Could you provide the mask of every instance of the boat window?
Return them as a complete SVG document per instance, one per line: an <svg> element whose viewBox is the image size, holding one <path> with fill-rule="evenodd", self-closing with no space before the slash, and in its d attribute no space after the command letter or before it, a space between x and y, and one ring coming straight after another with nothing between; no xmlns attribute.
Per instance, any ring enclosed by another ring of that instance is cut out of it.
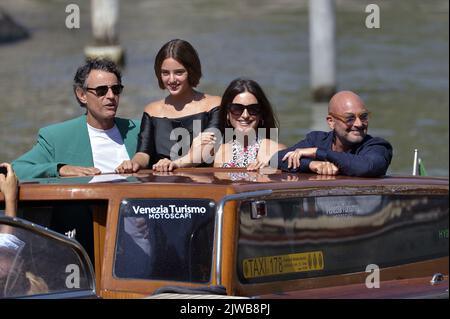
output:
<svg viewBox="0 0 450 319"><path fill-rule="evenodd" d="M120 208L114 265L114 276L124 278L183 281L204 283L210 281L212 259L215 207L213 201L205 199L127 199L122 201Z"/></svg>
<svg viewBox="0 0 450 319"><path fill-rule="evenodd" d="M106 215L108 201L92 200L53 200L51 201L19 201L18 217L22 218L29 221L75 239L80 243L87 252L92 262L94 261L93 211L101 212Z"/></svg>
<svg viewBox="0 0 450 319"><path fill-rule="evenodd" d="M448 216L449 212L448 195L360 195L350 196L304 197L266 200L267 216L257 219L251 219L251 201L241 201L238 247L237 274L242 283L256 283L334 275L353 272L364 272L368 265L375 264L381 268L407 263L448 256Z"/></svg>
<svg viewBox="0 0 450 319"><path fill-rule="evenodd" d="M62 298L65 293L76 293L82 291L88 291L88 295L94 295L94 276L87 260L87 255L83 255L79 247L62 236L49 235L46 230L35 231L38 226L32 226L32 230L14 225L6 224L0 219L0 298L10 298L40 296L51 294L56 294Z"/></svg>

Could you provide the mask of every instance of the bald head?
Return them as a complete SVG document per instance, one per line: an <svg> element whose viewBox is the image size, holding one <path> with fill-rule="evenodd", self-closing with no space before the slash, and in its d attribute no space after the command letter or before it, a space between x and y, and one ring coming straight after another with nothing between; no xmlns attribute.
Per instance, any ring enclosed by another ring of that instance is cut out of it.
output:
<svg viewBox="0 0 450 319"><path fill-rule="evenodd" d="M346 151L361 143L367 134L368 126L368 119L369 113L365 107L364 103L360 97L351 91L341 91L334 95L330 100L328 110L329 113L326 118L329 126L334 132L336 138L334 143L335 150L342 151Z"/></svg>
<svg viewBox="0 0 450 319"><path fill-rule="evenodd" d="M352 112L353 113L358 112L365 108L364 103L360 97L356 94L350 91L340 91L333 96L330 100L328 108L328 112L334 113L341 114L348 112Z"/></svg>

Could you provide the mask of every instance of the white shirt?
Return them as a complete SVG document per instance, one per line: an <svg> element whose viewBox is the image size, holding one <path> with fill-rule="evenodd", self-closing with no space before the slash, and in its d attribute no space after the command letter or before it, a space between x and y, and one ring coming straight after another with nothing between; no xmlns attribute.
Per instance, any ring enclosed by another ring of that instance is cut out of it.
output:
<svg viewBox="0 0 450 319"><path fill-rule="evenodd" d="M105 130L95 128L87 124L93 157L94 167L98 168L103 173L110 173L114 172L115 168L121 164L124 160L128 160L130 159L119 131L116 125L111 129Z"/></svg>

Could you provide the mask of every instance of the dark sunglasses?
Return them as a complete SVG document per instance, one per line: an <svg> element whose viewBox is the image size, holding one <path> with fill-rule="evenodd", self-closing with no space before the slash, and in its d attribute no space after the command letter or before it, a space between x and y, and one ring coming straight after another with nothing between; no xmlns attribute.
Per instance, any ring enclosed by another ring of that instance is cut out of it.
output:
<svg viewBox="0 0 450 319"><path fill-rule="evenodd" d="M233 103L228 105L228 109L230 113L236 116L240 116L244 111L246 108L249 115L254 116L258 115L261 113L261 109L259 104L242 105L242 104Z"/></svg>
<svg viewBox="0 0 450 319"><path fill-rule="evenodd" d="M364 111L358 114L348 113L344 115L340 115L332 112L329 112L330 115L340 120L349 126L353 125L356 120L356 118L359 118L361 122L365 124L368 123L371 113L367 111Z"/></svg>
<svg viewBox="0 0 450 319"><path fill-rule="evenodd" d="M108 92L108 91L110 87L114 95L120 95L123 90L124 86L120 84L116 84L111 86L104 85L93 88L91 88L87 87L86 90L91 90L95 91L95 95L99 97L105 96Z"/></svg>

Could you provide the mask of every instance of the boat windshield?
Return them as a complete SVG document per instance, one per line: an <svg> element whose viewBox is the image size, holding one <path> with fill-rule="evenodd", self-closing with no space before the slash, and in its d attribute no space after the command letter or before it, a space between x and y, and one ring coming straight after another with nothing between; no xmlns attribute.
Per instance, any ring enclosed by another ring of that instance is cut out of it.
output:
<svg viewBox="0 0 450 319"><path fill-rule="evenodd" d="M94 291L94 276L87 262L87 255L83 257L72 242L68 239L63 240L54 235L53 237L41 231L32 230L16 226L7 225L0 221L0 298L8 298L40 296L59 293L58 298L64 298L64 293L75 293L83 291Z"/></svg>
<svg viewBox="0 0 450 319"><path fill-rule="evenodd" d="M215 203L207 199L127 199L122 201L119 213L119 217L114 264L114 276L118 278L136 279L169 280L205 283L210 281L211 272L214 228Z"/></svg>

